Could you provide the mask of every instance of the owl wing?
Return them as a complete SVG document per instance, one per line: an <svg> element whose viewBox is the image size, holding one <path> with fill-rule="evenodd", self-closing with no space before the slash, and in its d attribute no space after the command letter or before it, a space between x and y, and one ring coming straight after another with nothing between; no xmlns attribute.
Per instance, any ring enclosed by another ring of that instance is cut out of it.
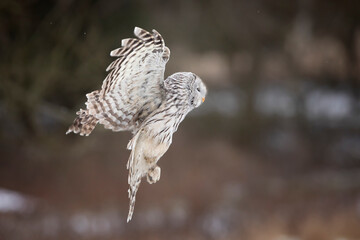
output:
<svg viewBox="0 0 360 240"><path fill-rule="evenodd" d="M110 56L118 58L107 67L106 71L110 71L104 81L101 90L87 94L88 101L86 102L88 114L93 116L105 127L114 131L129 130L133 130L155 109L160 105L164 96L163 91L163 86L165 66L170 56L170 50L166 47L162 37L155 29L151 33L135 26L134 33L137 38L122 39L122 47L111 51Z"/></svg>

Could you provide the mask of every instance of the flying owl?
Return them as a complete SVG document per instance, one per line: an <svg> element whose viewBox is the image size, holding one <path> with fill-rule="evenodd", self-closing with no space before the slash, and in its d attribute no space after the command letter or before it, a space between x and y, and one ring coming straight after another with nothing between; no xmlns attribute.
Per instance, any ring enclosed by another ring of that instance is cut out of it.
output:
<svg viewBox="0 0 360 240"><path fill-rule="evenodd" d="M143 177L151 184L157 182L160 178L161 168L156 165L158 161L168 149L172 142L172 136L177 130L179 125L189 112L203 103L207 92L206 86L198 76L190 72L177 72L164 80L165 66L170 56L170 49L166 47L162 37L155 29L151 33L135 26L134 33L137 38L122 39L121 47L110 52L110 56L118 58L107 67L106 71L110 71L103 82L101 89L87 94L86 110L80 109L73 123L65 134L72 132L78 133L82 136L88 136L98 123L113 131L130 131L134 134L127 147L131 152L127 165L129 172L128 180L129 188L128 192L130 200L127 222L131 220L134 210L136 194Z"/></svg>

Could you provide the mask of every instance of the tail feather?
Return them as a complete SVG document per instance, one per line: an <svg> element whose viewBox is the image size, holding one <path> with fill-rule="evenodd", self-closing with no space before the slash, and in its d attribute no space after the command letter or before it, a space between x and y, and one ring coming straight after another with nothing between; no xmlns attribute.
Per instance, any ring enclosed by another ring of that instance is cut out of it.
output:
<svg viewBox="0 0 360 240"><path fill-rule="evenodd" d="M134 211L136 199L136 194L140 185L141 181L141 178L138 178L137 181L130 185L129 190L128 188L129 200L130 198L129 206L129 210L128 214L127 221L128 223L132 218Z"/></svg>
<svg viewBox="0 0 360 240"><path fill-rule="evenodd" d="M127 169L129 170L128 181L129 187L128 191L130 203L129 204L129 211L127 219L127 223L128 222L132 219L132 217L134 210L136 198L136 194L140 185L141 181L141 179L144 175L146 172L142 170L141 165L140 156L138 155L138 151L137 147L138 139L140 135L141 131L135 134L135 135L130 141L127 147L131 151L129 159L127 165Z"/></svg>
<svg viewBox="0 0 360 240"><path fill-rule="evenodd" d="M69 134L71 132L78 133L82 136L88 136L93 130L98 122L98 119L97 119L93 116L89 114L87 110L80 109L76 114L78 115L75 119L72 125L71 125L66 133L67 134Z"/></svg>

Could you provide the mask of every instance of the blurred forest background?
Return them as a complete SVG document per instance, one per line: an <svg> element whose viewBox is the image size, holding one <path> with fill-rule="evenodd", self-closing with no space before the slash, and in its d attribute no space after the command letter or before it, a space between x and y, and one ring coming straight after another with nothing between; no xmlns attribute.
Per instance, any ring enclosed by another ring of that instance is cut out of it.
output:
<svg viewBox="0 0 360 240"><path fill-rule="evenodd" d="M360 0L333 1L325 0L269 1L263 0L181 1L57 0L1 0L0 6L0 239L169 239L320 240L324 239L345 240L360 239ZM203 79L209 90L206 102L187 117L175 135L172 146L159 163L162 168L161 181L152 186L143 181L139 191L133 220L126 225L128 207L126 162L130 153L125 147L132 134L107 132L100 126L87 138L65 134L78 109L84 106L85 94L99 88L106 75L105 70L112 60L109 56L110 51L120 46L121 39L131 37L135 25L148 30L155 29L161 33L172 52L167 68L166 76L178 71L192 71Z"/></svg>

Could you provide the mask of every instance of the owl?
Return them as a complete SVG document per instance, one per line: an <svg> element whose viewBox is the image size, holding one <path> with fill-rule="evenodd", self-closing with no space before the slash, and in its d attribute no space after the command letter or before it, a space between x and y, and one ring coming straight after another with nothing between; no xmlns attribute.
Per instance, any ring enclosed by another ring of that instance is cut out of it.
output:
<svg viewBox="0 0 360 240"><path fill-rule="evenodd" d="M129 188L128 192L130 201L127 222L131 220L134 210L136 194L142 179L146 177L147 182L151 184L157 182L160 178L161 170L157 163L172 143L173 134L177 131L179 125L190 111L198 107L204 102L207 91L206 86L198 76L190 72L178 72L164 79L165 66L170 56L170 50L166 46L162 37L155 29L151 33L135 26L134 34L137 38L122 39L120 48L111 51L110 56L117 58L105 69L109 72L100 89L87 94L86 109L80 109L73 123L65 134L72 132L87 137L93 130L97 124L102 124L105 128L114 131L130 131L134 134L127 147L131 152L127 163Z"/></svg>

